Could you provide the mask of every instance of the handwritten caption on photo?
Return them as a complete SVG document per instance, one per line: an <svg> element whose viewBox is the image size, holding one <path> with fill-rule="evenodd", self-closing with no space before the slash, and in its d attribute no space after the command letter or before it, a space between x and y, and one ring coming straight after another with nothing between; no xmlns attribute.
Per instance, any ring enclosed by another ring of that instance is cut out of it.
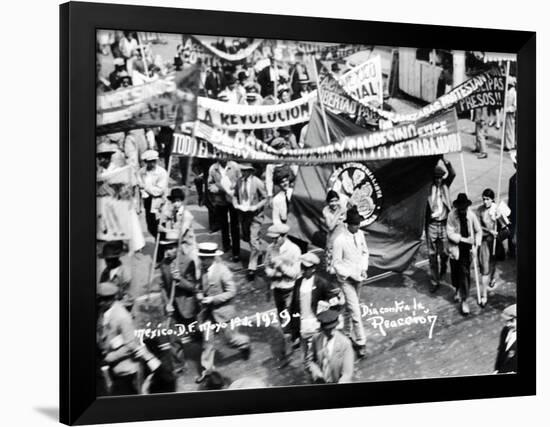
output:
<svg viewBox="0 0 550 427"><path fill-rule="evenodd" d="M145 328L135 330L135 334L142 342L147 339L152 339L162 336L170 336L181 337L196 333L202 333L207 340L211 333L215 334L225 329L233 330L240 327L268 327L280 325L284 327L288 325L294 317L300 317L299 313L292 314L286 309L280 313L280 320L275 309L251 315L233 318L229 321L220 323L208 321L204 322L194 321L187 325L181 324L174 324L172 328L161 323L155 327L149 322ZM369 325L383 336L387 336L389 330L416 325L425 325L429 326L428 336L431 340L438 315L430 314L430 310L415 298L409 303L402 301L396 301L390 306L377 307L372 305L360 304L361 316ZM394 319L395 315L400 316Z"/></svg>

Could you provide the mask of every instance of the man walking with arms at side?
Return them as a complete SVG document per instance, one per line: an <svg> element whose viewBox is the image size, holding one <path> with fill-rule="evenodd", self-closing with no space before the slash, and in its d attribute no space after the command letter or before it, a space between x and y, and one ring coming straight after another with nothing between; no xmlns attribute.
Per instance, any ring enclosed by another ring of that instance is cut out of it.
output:
<svg viewBox="0 0 550 427"><path fill-rule="evenodd" d="M267 201L267 197L264 183L258 177L254 175L254 168L250 163L240 165L241 172L242 176L237 179L235 194L233 201L233 206L239 213L242 234L244 241L250 243L250 256L248 264L248 279L251 280L254 278L261 250L260 229L264 221L264 207Z"/></svg>
<svg viewBox="0 0 550 427"><path fill-rule="evenodd" d="M207 183L209 195L213 206L214 214L216 221L221 226L223 250L225 252L232 250L233 262L239 261L240 247L240 237L237 211L235 209L232 204L236 184L237 180L240 176L240 169L237 163L224 159L220 159L209 168Z"/></svg>
<svg viewBox="0 0 550 427"><path fill-rule="evenodd" d="M310 356L307 364L307 368L312 378L315 383L342 383L351 382L353 373L354 358L352 345L349 339L336 329L338 325L339 319L338 313L333 310L327 310L322 312L318 315L318 319L321 326L321 332L316 335L313 339Z"/></svg>
<svg viewBox="0 0 550 427"><path fill-rule="evenodd" d="M156 238L158 231L158 217L163 200L168 188L168 172L163 168L157 164L159 156L157 151L149 150L143 153L142 158L146 165L140 169L138 175L138 183L141 190L145 212L146 221L148 230L151 235Z"/></svg>
<svg viewBox="0 0 550 427"><path fill-rule="evenodd" d="M351 339L353 330L356 339L352 341L357 352L358 357L362 358L366 356L366 338L364 326L361 319L361 312L359 300L360 285L367 277L369 253L363 232L359 230L362 219L355 206L347 210L346 221L347 227L335 238L333 249L332 270L336 275L345 298L345 318L344 333Z"/></svg>

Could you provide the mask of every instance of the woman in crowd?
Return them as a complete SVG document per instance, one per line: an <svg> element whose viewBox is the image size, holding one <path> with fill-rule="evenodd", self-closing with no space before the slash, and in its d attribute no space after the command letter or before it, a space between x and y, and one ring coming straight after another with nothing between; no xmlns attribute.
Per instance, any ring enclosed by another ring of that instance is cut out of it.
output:
<svg viewBox="0 0 550 427"><path fill-rule="evenodd" d="M459 193L456 200L453 203L454 209L450 212L447 222L447 231L449 243L450 262L451 270L451 279L452 283L455 288L455 301L460 303L459 311L465 316L470 313L468 302L471 280L470 276L471 258L472 252L475 256L476 249L481 245L481 228L478 218L470 208L471 202L465 193Z"/></svg>
<svg viewBox="0 0 550 427"><path fill-rule="evenodd" d="M326 250L326 262L327 268L331 265L332 259L332 249L334 241L337 235L342 229L344 226L344 221L346 213L346 207L342 205L340 196L335 190L329 190L326 197L326 202L328 204L324 207L322 212L324 223L327 229Z"/></svg>

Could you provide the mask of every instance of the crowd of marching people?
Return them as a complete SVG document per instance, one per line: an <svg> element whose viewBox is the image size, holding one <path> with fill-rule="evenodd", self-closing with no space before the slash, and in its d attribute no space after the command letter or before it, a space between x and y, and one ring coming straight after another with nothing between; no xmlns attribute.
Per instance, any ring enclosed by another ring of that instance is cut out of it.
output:
<svg viewBox="0 0 550 427"><path fill-rule="evenodd" d="M360 291L368 276L369 260L368 243L360 227L364 218L343 194L328 189L322 216L328 234L325 251L309 250L309 244L292 235L288 222L297 165L272 164L263 166L223 159L179 163L171 168L170 158L173 129L148 127L100 136L97 144L98 195L105 190L105 176L127 165L132 170L135 229L130 242L114 240L100 244L101 271L98 282L98 393L112 395L176 391L178 369L185 369L184 343L200 343L200 371L195 382L209 389L228 387L215 365L215 353L222 340L246 361L254 350L249 336L239 328L193 329L191 325L221 325L247 314L238 312L235 301L239 291L237 270L242 266L250 282L261 276L265 282L284 337L278 366L287 367L294 353L300 352L305 372L312 383L351 382L355 362L367 355L367 335L361 318ZM487 305L488 291L498 286L495 265L503 256L505 239L510 256L515 254L515 176L511 179L508 205L500 201L489 187L479 196L481 207L474 209L468 196L462 192L452 201L449 190L455 174L451 163L442 158L434 173L434 179L427 202L426 229L431 277L431 292L436 292L448 269L460 312L468 316L472 262L481 275L479 305ZM223 65L216 62L202 67L200 95L236 104L271 105L297 99L315 88L299 50L291 67L268 56L259 64ZM98 46L113 55L113 71L98 73L98 93L144 83L184 63L190 53L180 46L173 65L168 66L139 44L133 32L123 32L118 40L106 40ZM147 239L156 243L146 293L136 295L131 289L132 271L123 255L142 251ZM257 131L258 137L275 149L301 147L305 132L302 125ZM138 340L136 332L142 314L158 316L159 323L181 324L191 332L181 337L161 335ZM220 233L221 246L213 240L198 242L195 233L195 220L187 204L193 182L198 205L207 207L209 234ZM252 381L239 381L228 388L262 385ZM242 257L241 240L249 244L250 256ZM169 186L175 175L181 185ZM509 311L506 318L515 319L515 312ZM263 240L270 242L264 249Z"/></svg>

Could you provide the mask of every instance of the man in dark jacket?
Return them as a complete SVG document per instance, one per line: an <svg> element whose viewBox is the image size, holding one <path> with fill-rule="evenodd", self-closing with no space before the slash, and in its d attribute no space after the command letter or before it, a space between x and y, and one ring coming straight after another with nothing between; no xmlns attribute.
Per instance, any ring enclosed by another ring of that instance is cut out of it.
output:
<svg viewBox="0 0 550 427"><path fill-rule="evenodd" d="M501 332L495 365L495 373L513 373L517 372L517 353L516 322L517 315L515 303L505 309L502 315L506 322L506 324Z"/></svg>

